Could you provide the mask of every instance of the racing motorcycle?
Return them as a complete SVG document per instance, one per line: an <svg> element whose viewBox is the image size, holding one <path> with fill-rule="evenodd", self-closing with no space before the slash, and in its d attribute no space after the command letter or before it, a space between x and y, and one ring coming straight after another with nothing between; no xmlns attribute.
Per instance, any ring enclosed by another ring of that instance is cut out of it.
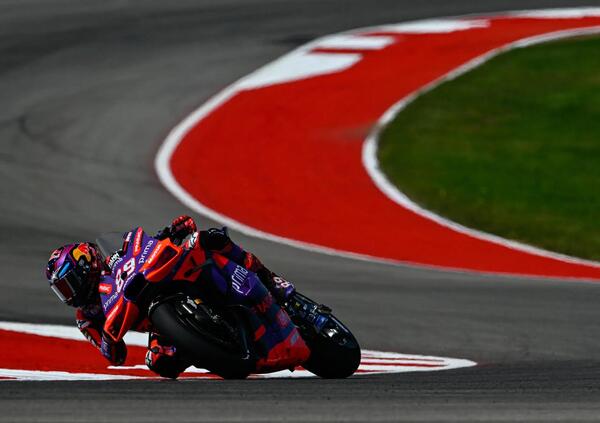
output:
<svg viewBox="0 0 600 423"><path fill-rule="evenodd" d="M197 367L204 368L226 379L245 378L256 369L257 356L252 329L252 319L261 319L258 315L242 304L226 304L222 301L212 301L198 282L199 273L224 257L200 248L187 249L180 246L183 240L160 239L149 235L139 226L123 236L123 245L111 258L112 274L103 279L99 286L100 297L106 320L104 330L116 343L130 330L156 330L170 341ZM297 327L310 352L309 359L301 365L315 375L325 378L344 378L354 374L360 363L361 353L359 344L348 328L332 314L331 309L297 292L282 307ZM110 235L104 235L96 241L107 258L111 251ZM239 275L229 274L229 283L239 283ZM259 283L257 278L247 278L241 283ZM253 287L249 286L237 292L249 292Z"/></svg>

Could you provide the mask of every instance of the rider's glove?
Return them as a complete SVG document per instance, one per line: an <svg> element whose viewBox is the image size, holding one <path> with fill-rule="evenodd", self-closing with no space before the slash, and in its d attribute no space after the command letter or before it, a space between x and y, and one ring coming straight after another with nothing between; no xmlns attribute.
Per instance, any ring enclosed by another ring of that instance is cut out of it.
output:
<svg viewBox="0 0 600 423"><path fill-rule="evenodd" d="M122 340L116 343L111 339L104 333L103 333L100 346L100 350L103 356L113 365L117 366L121 365L126 361L127 351L125 343Z"/></svg>
<svg viewBox="0 0 600 423"><path fill-rule="evenodd" d="M166 227L162 229L156 234L155 238L161 240L169 238L175 241L181 241L187 236L198 230L194 221L191 217L186 215L182 215L173 220L170 226Z"/></svg>
<svg viewBox="0 0 600 423"><path fill-rule="evenodd" d="M182 215L173 220L170 228L171 236L178 239L183 239L187 236L197 231L197 227L195 222L191 217L186 215Z"/></svg>

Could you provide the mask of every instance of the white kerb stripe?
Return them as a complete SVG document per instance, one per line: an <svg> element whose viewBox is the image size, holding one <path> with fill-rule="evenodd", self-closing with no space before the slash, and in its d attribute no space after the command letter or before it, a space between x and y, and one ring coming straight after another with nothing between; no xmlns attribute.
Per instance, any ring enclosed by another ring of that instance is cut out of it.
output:
<svg viewBox="0 0 600 423"><path fill-rule="evenodd" d="M0 330L4 330L40 336L59 338L63 339L88 342L84 336L76 326L74 321L73 326L46 324L11 322L0 321ZM131 331L125 335L124 340L128 345L139 346L147 346L148 342L148 334Z"/></svg>
<svg viewBox="0 0 600 423"><path fill-rule="evenodd" d="M395 38L387 36L371 36L349 35L335 35L333 36L328 36L321 39L315 44L315 48L336 49L374 50L382 49L396 42Z"/></svg>
<svg viewBox="0 0 600 423"><path fill-rule="evenodd" d="M158 177L167 190L186 206L192 210L209 218L226 225L246 235L264 239L271 241L314 252L365 261L395 265L402 265L417 266L421 268L462 271L454 268L388 259L336 249L288 238L265 232L245 224L206 206L184 189L175 178L171 170L170 161L173 153L179 144L191 129L216 109L227 102L241 91L245 79L252 78L254 74L260 72L273 63L266 65L246 77L242 78L216 95L189 115L180 123L172 129L159 149L154 164ZM376 32L384 29L401 32L423 33L427 31L434 33L459 31L475 27L481 27L489 25L489 21L484 19L464 19L444 19L408 22L394 25L366 27L343 32L337 35L357 35ZM292 55L309 51L315 47L321 39L317 39L292 51L287 55ZM368 137L363 146L363 164L366 157L365 150L373 149L376 145L369 145L376 140ZM467 64L464 68L473 67L487 59L479 58ZM499 13L495 16L520 13L515 11ZM393 108L385 112L393 115ZM577 280L586 280L581 278L566 278ZM497 274L493 272L480 272L478 273ZM454 72L460 74L462 67ZM535 277L528 275L531 279ZM536 279L546 279L541 277Z"/></svg>
<svg viewBox="0 0 600 423"><path fill-rule="evenodd" d="M567 19L591 17L596 17L600 16L600 7L583 7L581 8L565 8L541 10L535 10L516 12L511 13L509 16L516 17L543 19Z"/></svg>
<svg viewBox="0 0 600 423"><path fill-rule="evenodd" d="M23 381L61 381L69 380L73 381L82 380L121 380L144 379L141 377L132 376L126 375L98 374L92 373L75 373L59 371L47 371L29 370L7 369L0 368L0 377L9 378L14 378Z"/></svg>
<svg viewBox="0 0 600 423"><path fill-rule="evenodd" d="M405 23L385 25L378 27L369 28L374 32L387 32L411 34L427 34L448 33L467 30L477 28L485 28L489 26L489 21L484 19L432 19L430 20L424 20Z"/></svg>
<svg viewBox="0 0 600 423"><path fill-rule="evenodd" d="M462 66L437 79L424 87L402 99L387 110L379 120L363 145L362 156L363 165L376 186L390 199L403 207L412 211L443 226L464 234L509 248L570 263L581 264L594 267L600 267L600 263L553 252L519 242L506 239L492 234L466 227L425 209L413 201L390 182L379 166L377 155L379 137L383 129L392 119L412 102L421 95L434 89L444 82L454 79L502 53L512 49L530 46L548 41L582 35L600 33L600 26L593 27L559 31L517 41L491 51L470 61Z"/></svg>

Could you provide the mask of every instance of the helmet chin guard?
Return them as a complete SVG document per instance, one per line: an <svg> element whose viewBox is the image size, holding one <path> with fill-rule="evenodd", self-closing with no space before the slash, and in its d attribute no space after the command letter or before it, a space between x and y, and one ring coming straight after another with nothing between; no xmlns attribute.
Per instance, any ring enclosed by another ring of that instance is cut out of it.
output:
<svg viewBox="0 0 600 423"><path fill-rule="evenodd" d="M50 287L63 303L71 306L78 307L84 305L91 300L101 267L101 260L94 245L89 243L82 243L78 244L69 244L59 248L52 253L46 269L46 274Z"/></svg>

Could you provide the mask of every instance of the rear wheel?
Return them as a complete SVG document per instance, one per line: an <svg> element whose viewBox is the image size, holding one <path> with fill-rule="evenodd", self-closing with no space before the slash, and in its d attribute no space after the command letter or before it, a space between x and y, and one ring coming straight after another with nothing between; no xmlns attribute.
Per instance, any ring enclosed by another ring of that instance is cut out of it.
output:
<svg viewBox="0 0 600 423"><path fill-rule="evenodd" d="M358 368L361 358L361 351L358 342L348 328L332 314L330 309L326 306L318 304L304 295L296 292L286 305L286 309L292 320L298 327L303 338L311 351L309 358L302 366L309 371L323 378L345 378L351 376Z"/></svg>
<svg viewBox="0 0 600 423"><path fill-rule="evenodd" d="M302 366L309 371L323 378L345 378L350 376L355 373L360 364L361 356L361 352L360 347L356 339L344 325L331 314L327 323L319 333L312 336L307 336L306 342L311 351L310 357Z"/></svg>
<svg viewBox="0 0 600 423"><path fill-rule="evenodd" d="M203 304L198 305L187 297L179 297L151 307L150 319L161 335L168 339L198 366L206 369L224 378L242 379L247 377L254 369L255 364L243 341L244 329L232 315L229 320L222 314Z"/></svg>

